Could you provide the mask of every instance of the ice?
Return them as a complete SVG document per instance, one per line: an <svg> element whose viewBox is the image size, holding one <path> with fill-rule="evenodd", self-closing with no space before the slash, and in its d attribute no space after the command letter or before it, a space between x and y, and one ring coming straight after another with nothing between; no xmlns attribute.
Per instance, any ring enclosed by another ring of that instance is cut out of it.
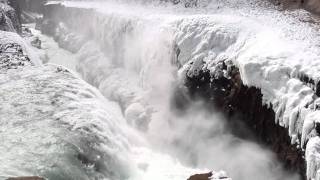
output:
<svg viewBox="0 0 320 180"><path fill-rule="evenodd" d="M128 125L118 104L106 99L98 90L79 78L67 69L59 65L51 64L36 64L33 58L29 61L29 53L34 53L32 48L18 35L8 32L0 32L0 45L1 49L0 56L1 61L9 61L9 66L0 67L0 97L1 101L0 112L0 138L1 142L0 151L0 170L0 179L7 179L8 177L37 175L50 179L73 179L77 180L88 179L108 179L120 180L125 179L136 180L149 179L153 176L157 179L169 178L173 180L183 180L200 170L185 167L168 155L152 151L143 137ZM132 104L127 115L134 116L143 111L139 105ZM45 43L50 50L59 50L57 46Z"/></svg>
<svg viewBox="0 0 320 180"><path fill-rule="evenodd" d="M306 152L307 170L307 178L310 179L318 180L320 177L320 170L319 172L320 166L319 168L320 156L319 154L320 150L320 138L318 137L313 137L315 138L311 138L308 143L306 148Z"/></svg>

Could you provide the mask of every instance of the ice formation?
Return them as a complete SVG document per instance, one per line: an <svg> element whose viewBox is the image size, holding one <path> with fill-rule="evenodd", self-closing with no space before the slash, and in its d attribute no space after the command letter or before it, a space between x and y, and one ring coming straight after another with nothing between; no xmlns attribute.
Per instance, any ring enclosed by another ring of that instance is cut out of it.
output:
<svg viewBox="0 0 320 180"><path fill-rule="evenodd" d="M0 151L1 155L0 160L0 179L19 176L32 176L36 175L50 179L82 180L87 179L108 179L119 180L128 179L132 180L157 179L161 180L165 179L180 180L186 179L200 170L185 167L169 156L149 150L148 145L138 133L128 126L117 103L105 99L99 91L79 78L67 69L58 65L50 64L41 64L29 44L24 41L19 35L9 32L0 31L0 97L2 104L0 108L0 136L1 142ZM219 172L212 178L218 178Z"/></svg>

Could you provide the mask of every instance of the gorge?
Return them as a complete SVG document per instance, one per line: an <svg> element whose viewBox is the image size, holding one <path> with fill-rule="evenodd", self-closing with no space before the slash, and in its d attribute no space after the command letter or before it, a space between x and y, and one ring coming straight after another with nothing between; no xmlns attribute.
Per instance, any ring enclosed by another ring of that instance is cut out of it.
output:
<svg viewBox="0 0 320 180"><path fill-rule="evenodd" d="M38 25L28 24L21 29L24 40L13 33L2 32L2 42L1 91L2 97L0 138L4 140L0 150L2 163L0 178L27 176L37 176L49 179L101 179L122 180L165 179L172 180L206 178L252 180L319 179L319 139L317 135L318 123L319 70L318 21L316 16L302 9L285 10L269 2L255 0L245 1L240 0L184 1L172 3L163 1L121 0L115 1L49 1L37 11L32 8L22 8L23 14L33 14ZM41 48L32 46L35 38L41 41ZM19 34L19 29L10 26L4 31L15 31ZM20 64L24 56L28 63ZM213 174L190 175L211 172Z"/></svg>

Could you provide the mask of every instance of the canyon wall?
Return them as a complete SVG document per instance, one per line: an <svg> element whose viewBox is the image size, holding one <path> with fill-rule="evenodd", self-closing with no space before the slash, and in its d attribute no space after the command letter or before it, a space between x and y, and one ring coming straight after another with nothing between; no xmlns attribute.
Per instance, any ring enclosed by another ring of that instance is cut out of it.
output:
<svg viewBox="0 0 320 180"><path fill-rule="evenodd" d="M188 89L189 95L195 100L199 99L204 100L207 104L222 111L230 124L234 124L235 132L237 134L237 122L244 122L254 134L255 140L272 149L272 151L276 153L278 159L284 164L285 168L293 172L297 172L301 175L301 179L306 179L306 167L303 150L296 145L291 143L291 139L286 128L282 127L275 123L275 113L272 107L263 104L262 97L263 96L260 89L255 87L249 87L243 84L238 69L235 66L230 73L228 78L222 77L216 78L210 75L209 71L200 71L199 76L187 77L186 84L185 84ZM182 99L176 99L177 104L184 104L188 103ZM227 66L220 66L221 70L226 70Z"/></svg>
<svg viewBox="0 0 320 180"><path fill-rule="evenodd" d="M276 4L276 5L280 5L284 8L303 8L307 10L316 14L320 14L320 1L318 0L272 0L270 1Z"/></svg>

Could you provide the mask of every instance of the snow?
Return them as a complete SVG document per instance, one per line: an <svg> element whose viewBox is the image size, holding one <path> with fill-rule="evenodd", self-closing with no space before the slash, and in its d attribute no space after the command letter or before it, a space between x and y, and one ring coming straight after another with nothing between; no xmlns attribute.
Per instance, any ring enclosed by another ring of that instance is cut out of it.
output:
<svg viewBox="0 0 320 180"><path fill-rule="evenodd" d="M216 179L220 179L231 180L230 178L227 178L226 172L222 171L218 171L220 172L215 172L217 173L213 172L213 176L209 179L214 179L212 180Z"/></svg>

